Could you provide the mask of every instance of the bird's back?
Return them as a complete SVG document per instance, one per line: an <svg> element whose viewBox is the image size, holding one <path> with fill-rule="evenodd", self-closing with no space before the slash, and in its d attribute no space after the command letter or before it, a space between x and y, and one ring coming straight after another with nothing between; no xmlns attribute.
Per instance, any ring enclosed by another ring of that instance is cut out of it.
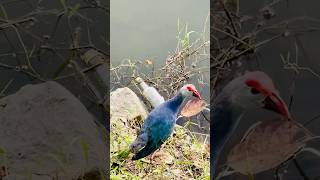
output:
<svg viewBox="0 0 320 180"><path fill-rule="evenodd" d="M150 112L149 116L146 118L142 127L139 135L135 142L133 144L142 144L145 146L141 150L137 152L133 158L133 160L139 159L144 157L150 154L160 147L168 138L171 134L173 130L177 114L177 113L173 111L168 107L166 103L164 103L159 106ZM141 140L145 142L136 142L137 141L141 141Z"/></svg>

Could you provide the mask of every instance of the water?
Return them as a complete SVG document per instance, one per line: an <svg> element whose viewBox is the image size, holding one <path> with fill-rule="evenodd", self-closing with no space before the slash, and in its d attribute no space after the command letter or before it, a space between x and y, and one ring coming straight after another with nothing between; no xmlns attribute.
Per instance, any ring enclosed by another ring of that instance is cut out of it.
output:
<svg viewBox="0 0 320 180"><path fill-rule="evenodd" d="M104 42L108 40L107 14L99 9L90 8L78 10L80 13L90 19L88 23L83 19L75 16L70 18L70 27L69 29L66 16L62 16L55 31L54 28L58 18L58 14L64 11L60 1L56 1L46 0L42 1L32 0L23 1L15 0L5 0L0 2L2 6L5 10L9 19L14 21L32 17L36 21L32 24L23 24L18 28L21 38L25 45L26 49L30 55L30 61L36 71L45 79L53 79L54 74L62 63L64 63L70 56L70 51L71 35L76 28L81 29L81 34L80 45L88 45L87 28L91 31L91 39L95 47L105 52L108 52L108 45ZM11 28L1 29L0 40L0 62L12 66L25 65L25 59L24 50L18 37L16 32ZM102 117L102 110L95 101L94 97L78 78L71 77L58 80L56 80L69 90L83 102L91 113L92 112L101 123L106 123ZM42 81L32 78L20 72L10 69L0 68L0 86L1 90L12 78L13 81L6 91L5 95L13 94L23 86L29 84L41 83ZM78 1L68 1L67 4L74 8L78 4L81 6L86 6L83 1ZM72 68L67 67L60 75L65 75L73 72ZM86 68L81 60L78 56L74 59L80 64L81 68ZM39 51L40 46L49 46L49 49Z"/></svg>
<svg viewBox="0 0 320 180"><path fill-rule="evenodd" d="M190 26L190 29L198 32L202 32L205 20L208 15L210 0L204 0L197 1L193 0L169 0L157 1L139 0L135 1L125 0L114 0L110 2L111 8L110 27L111 49L111 62L114 64L120 63L124 59L128 58L141 60L142 59L155 58L157 62L162 62L168 56L169 52L173 52L175 50L177 42L176 37L178 31L177 26L178 19L183 22L187 22Z"/></svg>

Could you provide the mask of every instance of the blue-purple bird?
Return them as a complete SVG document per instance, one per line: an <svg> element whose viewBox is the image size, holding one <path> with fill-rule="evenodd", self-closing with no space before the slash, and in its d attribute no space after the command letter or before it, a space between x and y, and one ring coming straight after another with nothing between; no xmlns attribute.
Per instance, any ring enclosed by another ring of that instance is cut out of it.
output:
<svg viewBox="0 0 320 180"><path fill-rule="evenodd" d="M150 112L147 118L146 118L138 136L134 142L130 145L130 149L134 154L131 160L136 160L140 159L149 155L155 151L169 138L173 131L175 123L176 123L177 115L179 111L185 100L189 97L194 96L200 99L202 98L199 93L196 89L193 84L187 84L182 87L174 97L163 103L158 106Z"/></svg>
<svg viewBox="0 0 320 180"><path fill-rule="evenodd" d="M248 72L241 76L234 79L225 86L214 101L212 110L211 111L211 119L210 129L212 137L210 143L213 148L210 148L212 161L213 161L211 172L213 176L215 175L217 162L224 144L225 144L228 139L237 126L241 118L245 112L253 108L264 108L275 112L282 115L287 119L291 118L286 105L280 97L277 90L276 90L272 81L268 75L260 71L254 71L252 72Z"/></svg>

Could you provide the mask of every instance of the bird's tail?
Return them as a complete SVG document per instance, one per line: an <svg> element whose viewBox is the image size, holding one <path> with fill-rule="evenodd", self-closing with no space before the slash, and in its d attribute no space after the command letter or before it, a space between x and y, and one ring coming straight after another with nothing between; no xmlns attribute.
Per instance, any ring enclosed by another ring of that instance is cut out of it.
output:
<svg viewBox="0 0 320 180"><path fill-rule="evenodd" d="M149 155L157 149L158 147L151 143L147 143L147 145L133 156L132 159L132 160L136 160L140 159Z"/></svg>

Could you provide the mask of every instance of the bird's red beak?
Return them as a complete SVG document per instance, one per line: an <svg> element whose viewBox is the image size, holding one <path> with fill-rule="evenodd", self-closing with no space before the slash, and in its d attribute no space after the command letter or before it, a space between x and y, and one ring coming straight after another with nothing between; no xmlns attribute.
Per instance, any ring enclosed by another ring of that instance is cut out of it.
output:
<svg viewBox="0 0 320 180"><path fill-rule="evenodd" d="M283 115L286 119L290 119L291 118L287 106L284 102L280 97L273 93L267 96L266 97L263 102L264 104L264 108L275 112L280 114Z"/></svg>
<svg viewBox="0 0 320 180"><path fill-rule="evenodd" d="M255 88L257 90L266 97L265 98L263 101L264 107L264 108L269 110L273 111L282 115L287 119L289 119L291 118L286 104L285 103L276 92L276 90L274 87L270 78L267 78L268 82L269 80L268 87L269 88L264 88L258 81L250 79L246 80L246 85L251 88Z"/></svg>
<svg viewBox="0 0 320 180"><path fill-rule="evenodd" d="M197 90L193 90L193 96L198 97L200 99L202 99L200 94Z"/></svg>

